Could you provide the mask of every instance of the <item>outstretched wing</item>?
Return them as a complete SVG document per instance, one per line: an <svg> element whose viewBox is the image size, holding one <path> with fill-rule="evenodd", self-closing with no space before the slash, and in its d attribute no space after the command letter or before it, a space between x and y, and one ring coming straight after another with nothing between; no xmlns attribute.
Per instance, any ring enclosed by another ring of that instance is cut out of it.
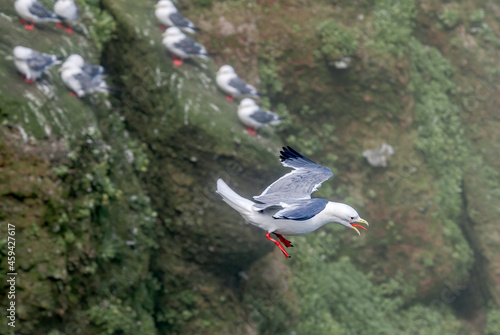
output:
<svg viewBox="0 0 500 335"><path fill-rule="evenodd" d="M328 200L319 198L313 198L315 199L302 200L285 206L284 208L273 215L273 219L287 219L291 220L302 221L307 220L313 217L319 213L325 208L328 203Z"/></svg>
<svg viewBox="0 0 500 335"><path fill-rule="evenodd" d="M333 175L332 171L328 168L315 163L288 146L282 150L280 158L283 166L293 168L294 170L280 178L265 189L261 195L252 197L253 199L267 205L265 207L276 206L281 206L281 204L291 204L297 201L302 200L311 199L311 193L317 190L323 182L331 178Z"/></svg>

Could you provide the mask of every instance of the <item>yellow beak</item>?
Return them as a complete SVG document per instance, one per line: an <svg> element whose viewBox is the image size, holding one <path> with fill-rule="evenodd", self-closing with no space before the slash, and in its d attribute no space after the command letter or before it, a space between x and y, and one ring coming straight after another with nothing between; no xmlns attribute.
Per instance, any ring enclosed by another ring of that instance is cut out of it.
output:
<svg viewBox="0 0 500 335"><path fill-rule="evenodd" d="M358 224L354 224L356 223L360 223L365 224L368 226L369 226L368 222L366 220L362 219L359 220L352 223L350 223L352 227L358 234L359 235L361 235L359 230L355 227L363 228L361 229L367 230L366 228Z"/></svg>

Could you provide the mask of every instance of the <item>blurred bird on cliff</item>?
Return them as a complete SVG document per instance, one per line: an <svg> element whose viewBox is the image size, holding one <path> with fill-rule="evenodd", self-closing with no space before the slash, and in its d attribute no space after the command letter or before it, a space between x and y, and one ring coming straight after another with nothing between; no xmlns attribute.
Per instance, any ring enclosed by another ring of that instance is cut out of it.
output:
<svg viewBox="0 0 500 335"><path fill-rule="evenodd" d="M216 77L216 81L221 90L226 94L226 100L230 101L234 101L234 98L238 96L245 95L256 97L263 96L255 87L244 82L235 72L232 66L228 65L223 65L217 73Z"/></svg>
<svg viewBox="0 0 500 335"><path fill-rule="evenodd" d="M195 57L205 58L210 55L204 47L194 41L183 33L179 28L175 27L170 27L162 34L163 38L162 42L166 48L171 54L173 61L174 66L180 66L183 64L183 60L188 58Z"/></svg>
<svg viewBox="0 0 500 335"><path fill-rule="evenodd" d="M84 73L85 73L95 82L99 82L103 80L103 77L106 73L105 68L99 65L94 65L90 63L84 61L83 57L77 54L73 54L68 56L64 63L67 64L71 64L82 69Z"/></svg>
<svg viewBox="0 0 500 335"><path fill-rule="evenodd" d="M80 98L84 97L87 94L97 92L108 92L113 89L107 85L100 75L91 76L90 71L86 70L75 61L75 58L71 59L68 58L62 65L60 69L61 74L61 78L63 82L73 96Z"/></svg>
<svg viewBox="0 0 500 335"><path fill-rule="evenodd" d="M66 30L70 34L74 33L72 27L74 22L78 19L79 11L75 4L73 0L57 0L54 6L54 13L61 19L62 23L56 23L57 26Z"/></svg>
<svg viewBox="0 0 500 335"><path fill-rule="evenodd" d="M367 229L358 223L369 225L368 222L360 217L356 210L346 204L334 202L319 198L311 198L311 194L319 188L323 182L331 178L333 174L330 169L315 163L288 146L282 149L280 158L282 165L294 170L280 178L269 186L258 196L252 197L256 202L244 198L236 193L220 178L217 182L217 192L227 204L240 213L247 222L267 231L266 237L278 246L287 258L291 257L281 244L282 242L287 248L294 246L282 235L304 235L312 232L330 222L334 222L355 230L360 235L358 228ZM270 234L276 235L281 242L272 238Z"/></svg>
<svg viewBox="0 0 500 335"><path fill-rule="evenodd" d="M61 19L54 13L46 9L41 3L36 0L16 0L14 4L15 9L20 18L21 23L23 23L26 30L34 30L34 23L55 22L61 22Z"/></svg>
<svg viewBox="0 0 500 335"><path fill-rule="evenodd" d="M155 15L157 19L160 23L160 29L164 30L168 27L174 26L179 28L189 33L193 33L197 30L200 30L188 19L183 17L178 11L174 4L169 0L160 0L155 6Z"/></svg>
<svg viewBox="0 0 500 335"><path fill-rule="evenodd" d="M247 132L252 135L255 135L257 130L258 129L266 125L278 125L281 121L280 117L276 114L272 112L262 110L255 102L255 101L249 98L244 98L240 103L238 107L238 116L240 120L246 127Z"/></svg>
<svg viewBox="0 0 500 335"><path fill-rule="evenodd" d="M16 46L13 50L14 59L15 65L18 71L27 83L32 83L36 80L41 77L44 72L50 67L61 63L63 57L58 57L54 55L47 54L41 53L35 50L26 47L20 46Z"/></svg>

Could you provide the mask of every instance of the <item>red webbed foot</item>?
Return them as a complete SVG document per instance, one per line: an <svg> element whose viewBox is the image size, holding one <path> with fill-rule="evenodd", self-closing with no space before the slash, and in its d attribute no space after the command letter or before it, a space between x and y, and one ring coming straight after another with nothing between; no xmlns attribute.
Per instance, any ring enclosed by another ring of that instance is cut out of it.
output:
<svg viewBox="0 0 500 335"><path fill-rule="evenodd" d="M24 81L29 84L33 84L35 81L36 80L24 78Z"/></svg>
<svg viewBox="0 0 500 335"><path fill-rule="evenodd" d="M256 129L248 126L245 126L246 129L249 134L255 136L256 134Z"/></svg>
<svg viewBox="0 0 500 335"><path fill-rule="evenodd" d="M55 25L60 28L65 28L65 27L62 23L58 22L56 22Z"/></svg>
<svg viewBox="0 0 500 335"><path fill-rule="evenodd" d="M287 248L289 247L293 247L292 243L283 236L284 235L274 233Z"/></svg>
<svg viewBox="0 0 500 335"><path fill-rule="evenodd" d="M183 64L183 60L181 59L176 59L174 60L173 61L173 65L176 67L178 67L182 65Z"/></svg>
<svg viewBox="0 0 500 335"><path fill-rule="evenodd" d="M287 258L291 258L291 257L284 248L279 241L277 241L271 238L270 233L267 233L265 237L274 243L278 246L285 256ZM276 235L278 236L277 233Z"/></svg>
<svg viewBox="0 0 500 335"><path fill-rule="evenodd" d="M78 98L79 98L77 94L75 92L71 91L69 92L73 97Z"/></svg>
<svg viewBox="0 0 500 335"><path fill-rule="evenodd" d="M228 96L226 95L225 97L227 101L232 102L234 101L234 97Z"/></svg>

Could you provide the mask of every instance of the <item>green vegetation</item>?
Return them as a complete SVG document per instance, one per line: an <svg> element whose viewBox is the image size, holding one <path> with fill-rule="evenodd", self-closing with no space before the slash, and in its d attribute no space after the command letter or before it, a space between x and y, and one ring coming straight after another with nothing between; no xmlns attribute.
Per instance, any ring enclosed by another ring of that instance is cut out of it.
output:
<svg viewBox="0 0 500 335"><path fill-rule="evenodd" d="M333 20L329 20L321 23L317 26L317 33L319 38L319 42L321 46L319 50L315 51L315 56L319 56L322 55L329 65L343 57L349 57L356 54L358 43L354 34L347 29L341 27Z"/></svg>
<svg viewBox="0 0 500 335"><path fill-rule="evenodd" d="M456 9L448 7L447 6L439 16L439 18L446 28L451 29L455 27L459 22L459 13Z"/></svg>

